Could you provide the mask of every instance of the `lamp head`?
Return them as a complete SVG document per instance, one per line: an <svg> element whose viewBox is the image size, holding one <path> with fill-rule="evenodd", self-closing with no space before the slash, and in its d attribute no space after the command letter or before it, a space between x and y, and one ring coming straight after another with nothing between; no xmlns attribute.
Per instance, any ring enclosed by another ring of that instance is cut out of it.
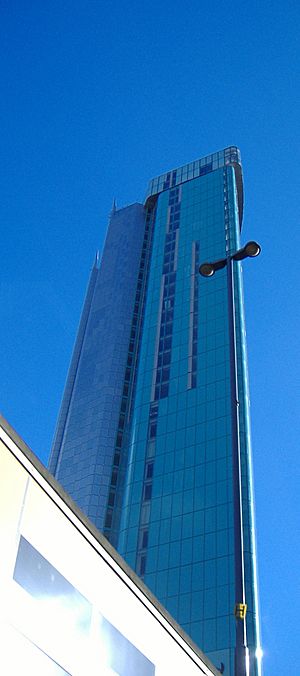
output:
<svg viewBox="0 0 300 676"><path fill-rule="evenodd" d="M210 263L211 262L206 262L200 265L199 269L199 273L203 276L205 277L209 277L213 276L215 272L225 267L227 263L227 258L223 258L225 259L220 259Z"/></svg>
<svg viewBox="0 0 300 676"><path fill-rule="evenodd" d="M202 263L199 268L199 272L202 276L206 277L210 277L214 275L215 271L214 265L211 263Z"/></svg>
<svg viewBox="0 0 300 676"><path fill-rule="evenodd" d="M249 241L244 247L246 256L251 257L255 257L259 255L261 251L261 247L260 246L257 242L253 241Z"/></svg>
<svg viewBox="0 0 300 676"><path fill-rule="evenodd" d="M257 242L253 241L249 241L245 246L237 251L232 257L233 260L242 260L248 257L256 257L260 254L261 250L260 246Z"/></svg>

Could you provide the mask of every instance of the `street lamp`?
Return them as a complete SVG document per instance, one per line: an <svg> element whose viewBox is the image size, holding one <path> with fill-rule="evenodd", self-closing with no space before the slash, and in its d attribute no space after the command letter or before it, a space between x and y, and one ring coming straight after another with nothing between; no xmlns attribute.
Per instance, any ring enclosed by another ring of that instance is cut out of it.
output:
<svg viewBox="0 0 300 676"><path fill-rule="evenodd" d="M244 560L243 533L242 497L240 444L239 431L239 409L237 367L236 330L235 323L235 304L234 291L233 260L238 261L248 257L257 257L261 251L260 245L254 241L251 241L233 254L228 254L225 258L212 262L206 262L200 265L199 272L203 277L211 277L219 270L227 267L228 312L229 316L230 371L231 399L232 439L233 485L234 519L235 578L235 605L234 612L236 619L235 676L249 676L249 656L247 644L246 621L246 612L247 608L245 595Z"/></svg>

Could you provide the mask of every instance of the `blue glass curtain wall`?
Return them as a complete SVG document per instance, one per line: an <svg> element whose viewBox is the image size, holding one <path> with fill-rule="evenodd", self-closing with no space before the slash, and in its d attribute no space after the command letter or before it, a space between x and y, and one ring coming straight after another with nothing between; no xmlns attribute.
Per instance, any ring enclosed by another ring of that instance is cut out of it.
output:
<svg viewBox="0 0 300 676"><path fill-rule="evenodd" d="M239 225L234 168L222 168L195 178L174 189L171 175L158 199L149 279L129 449L129 462L118 549L165 606L191 636L219 666L222 661L227 667L227 673L233 673L235 639L234 598L234 566L229 355L228 332L227 284L226 269L211 279L195 278L195 262L221 258L239 246ZM244 398L241 407L241 430L243 453L243 485L249 485L249 439L246 432L247 407ZM250 568L251 554L246 573L250 604L249 623L249 641L255 650L256 642L253 630L253 572ZM243 306L237 265L236 282L238 324L243 323ZM245 500L245 529L248 533L251 498L248 490ZM170 214L176 214L175 228L176 238L170 237ZM239 332L239 372L245 363Z"/></svg>

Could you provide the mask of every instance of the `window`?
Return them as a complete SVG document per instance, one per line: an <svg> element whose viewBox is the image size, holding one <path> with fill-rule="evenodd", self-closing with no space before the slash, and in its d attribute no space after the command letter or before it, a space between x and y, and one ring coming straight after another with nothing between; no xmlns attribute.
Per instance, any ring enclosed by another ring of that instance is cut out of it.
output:
<svg viewBox="0 0 300 676"><path fill-rule="evenodd" d="M164 348L165 350L169 350L171 349L171 345L172 341L171 337L167 337L164 342Z"/></svg>
<svg viewBox="0 0 300 676"><path fill-rule="evenodd" d="M108 503L109 506L112 507L114 506L115 498L115 493L111 491L109 494Z"/></svg>
<svg viewBox="0 0 300 676"><path fill-rule="evenodd" d="M161 389L160 394L161 398L168 396L168 387L169 387L168 383L164 383L161 385Z"/></svg>
<svg viewBox="0 0 300 676"><path fill-rule="evenodd" d="M117 479L118 473L116 469L113 469L112 472L111 480L111 484L112 486L116 486L117 482Z"/></svg>
<svg viewBox="0 0 300 676"><path fill-rule="evenodd" d="M154 438L156 436L157 426L156 421L155 423L151 423L150 426L150 439Z"/></svg>
<svg viewBox="0 0 300 676"><path fill-rule="evenodd" d="M155 440L149 440L147 446L147 457L149 458L153 458L155 454Z"/></svg>
<svg viewBox="0 0 300 676"><path fill-rule="evenodd" d="M147 463L146 468L146 478L149 479L153 477L153 470L154 464L152 461L151 463Z"/></svg>
<svg viewBox="0 0 300 676"><path fill-rule="evenodd" d="M150 515L150 503L145 503L147 504L142 505L141 512L141 518L140 516L141 524L142 524L146 525L149 521Z"/></svg>
<svg viewBox="0 0 300 676"><path fill-rule="evenodd" d="M108 528L110 528L112 524L112 512L110 511L108 511L106 515L105 523L105 527Z"/></svg>
<svg viewBox="0 0 300 676"><path fill-rule="evenodd" d="M158 404L151 404L150 411L150 417L152 420L155 416L156 419L158 415Z"/></svg>
<svg viewBox="0 0 300 676"><path fill-rule="evenodd" d="M150 500L152 496L152 484L145 484L144 489L144 500Z"/></svg>
<svg viewBox="0 0 300 676"><path fill-rule="evenodd" d="M146 567L146 555L142 555L140 558L139 573L142 577L145 573Z"/></svg>
<svg viewBox="0 0 300 676"><path fill-rule="evenodd" d="M141 546L143 549L147 548L148 544L148 530L146 530L142 532L142 539Z"/></svg>
<svg viewBox="0 0 300 676"><path fill-rule="evenodd" d="M115 453L114 456L114 461L113 461L115 466L119 466L120 462L120 453Z"/></svg>

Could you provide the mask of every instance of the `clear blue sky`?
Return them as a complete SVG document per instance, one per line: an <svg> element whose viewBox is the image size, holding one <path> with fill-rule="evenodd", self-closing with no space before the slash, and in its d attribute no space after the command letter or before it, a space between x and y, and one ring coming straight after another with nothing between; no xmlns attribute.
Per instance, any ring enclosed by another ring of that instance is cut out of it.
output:
<svg viewBox="0 0 300 676"><path fill-rule="evenodd" d="M300 246L299 197L299 55L300 9L296 0L231 2L194 0L157 2L76 0L29 1L1 0L1 114L2 176L1 221L2 225L1 304L1 411L42 461L46 463L89 273L96 248L101 248L114 195L119 206L143 199L148 178L231 144L240 146L244 167L246 202L243 237L260 241L264 251L258 260L245 262L244 269L250 379L262 630L265 676L299 674L299 544L296 532L299 527L299 312L299 254Z"/></svg>

